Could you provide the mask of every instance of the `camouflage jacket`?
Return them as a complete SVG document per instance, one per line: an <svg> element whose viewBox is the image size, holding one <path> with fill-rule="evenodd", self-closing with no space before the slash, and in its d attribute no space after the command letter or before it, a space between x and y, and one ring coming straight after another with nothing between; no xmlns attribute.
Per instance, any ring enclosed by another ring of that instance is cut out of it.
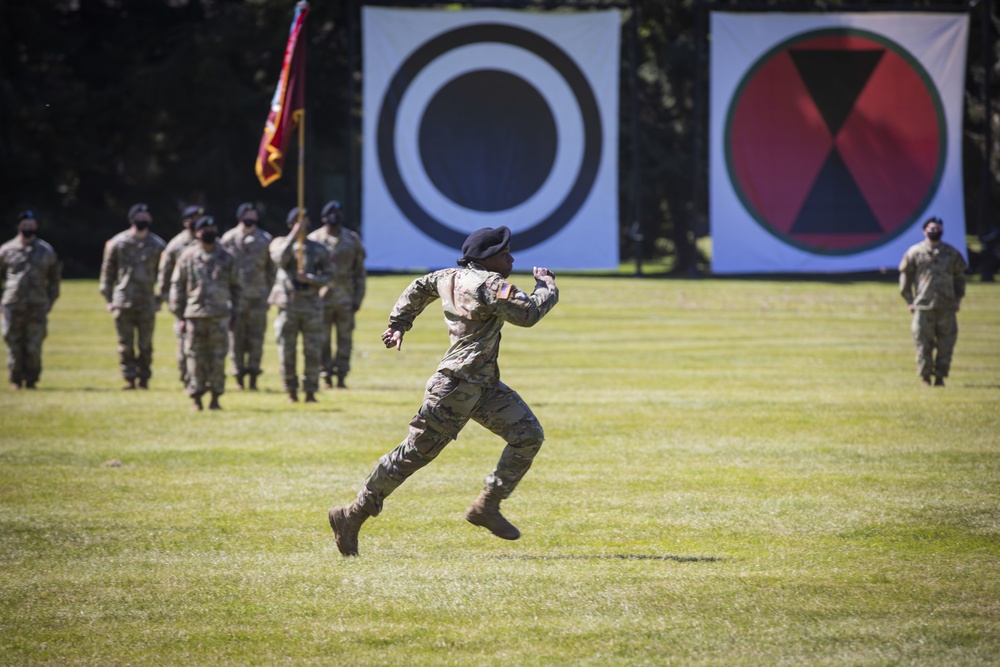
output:
<svg viewBox="0 0 1000 667"><path fill-rule="evenodd" d="M241 295L244 305L266 305L266 300L274 283L276 270L269 253L269 246L273 236L258 227L248 233L239 225L224 234L221 239L222 246L233 255L237 267L237 271L241 286Z"/></svg>
<svg viewBox="0 0 1000 667"><path fill-rule="evenodd" d="M170 310L179 318L189 319L206 318L230 318L237 309L240 296L240 285L234 259L218 242L212 251L203 250L200 243L185 250L177 261L171 280L170 299Z"/></svg>
<svg viewBox="0 0 1000 667"><path fill-rule="evenodd" d="M303 270L310 277L307 283L301 283L296 280L298 269L297 252L300 244L291 236L274 238L269 249L271 258L277 268L275 281L268 302L280 308L300 308L321 309L319 290L326 286L331 278L328 251L322 244L306 239L303 251Z"/></svg>
<svg viewBox="0 0 1000 667"><path fill-rule="evenodd" d="M966 286L965 275L966 264L959 251L946 243L941 243L935 248L926 240L909 248L904 255L899 267L900 275L899 279L900 291L907 304L912 305L918 310L929 310L936 309L957 310L964 295Z"/></svg>
<svg viewBox="0 0 1000 667"><path fill-rule="evenodd" d="M7 306L20 305L44 305L51 306L58 298L60 291L60 268L56 254L51 245L37 238L26 244L22 243L19 236L0 246L0 283L2 287L2 305Z"/></svg>
<svg viewBox="0 0 1000 667"><path fill-rule="evenodd" d="M502 329L505 322L524 327L533 326L554 307L558 300L558 289L538 279L532 294L528 295L504 280L500 274L488 271L473 263L469 268L449 268L430 273L412 282L398 299L390 315L389 327L406 332L412 327L414 319L435 299L440 298L452 345L438 366L438 371L446 371L469 382L491 383L499 380L498 356Z"/></svg>
<svg viewBox="0 0 1000 667"><path fill-rule="evenodd" d="M159 299L154 294L157 282L157 270L161 256L166 244L160 237L150 232L143 238L139 238L129 229L114 236L105 245L100 278L100 291L106 302L117 308L132 308L148 310L155 310L167 293L161 293Z"/></svg>
<svg viewBox="0 0 1000 667"><path fill-rule="evenodd" d="M365 295L366 288L365 253L360 237L357 233L342 226L338 235L331 234L328 227L324 226L308 235L308 239L324 244L329 251L333 267L333 277L330 285L321 292L325 305L351 306L355 311L360 307Z"/></svg>
<svg viewBox="0 0 1000 667"><path fill-rule="evenodd" d="M197 240L189 230L185 229L170 240L167 244L161 255L158 281L160 298L166 298L169 293L174 269L181 253L190 246L197 243Z"/></svg>

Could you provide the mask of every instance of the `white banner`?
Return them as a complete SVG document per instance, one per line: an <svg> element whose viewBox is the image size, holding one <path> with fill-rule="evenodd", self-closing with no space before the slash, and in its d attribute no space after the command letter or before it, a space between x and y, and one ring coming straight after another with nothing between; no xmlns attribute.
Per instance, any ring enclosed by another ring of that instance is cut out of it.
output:
<svg viewBox="0 0 1000 667"><path fill-rule="evenodd" d="M505 225L511 229L516 271L536 265L557 269L618 268L617 144L620 13L616 10L568 14L497 10L437 11L363 7L364 92L362 221L368 268L378 271L454 267L464 240L475 229Z"/></svg>
<svg viewBox="0 0 1000 667"><path fill-rule="evenodd" d="M965 252L961 132L968 18L966 14L915 13L802 14L713 12L711 17L710 218L713 251L712 268L715 273L844 272L895 268L907 247L922 240L921 223L932 215L944 220L945 240Z"/></svg>

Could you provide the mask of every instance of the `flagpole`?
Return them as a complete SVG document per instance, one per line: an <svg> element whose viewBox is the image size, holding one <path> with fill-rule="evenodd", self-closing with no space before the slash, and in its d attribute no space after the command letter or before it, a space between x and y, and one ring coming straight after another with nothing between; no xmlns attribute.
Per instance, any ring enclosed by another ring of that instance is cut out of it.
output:
<svg viewBox="0 0 1000 667"><path fill-rule="evenodd" d="M302 223L304 216L304 177L305 129L305 110L303 107L299 121L298 134L298 181L297 196L298 218L298 236L297 265L300 272L304 271L304 259L305 231Z"/></svg>

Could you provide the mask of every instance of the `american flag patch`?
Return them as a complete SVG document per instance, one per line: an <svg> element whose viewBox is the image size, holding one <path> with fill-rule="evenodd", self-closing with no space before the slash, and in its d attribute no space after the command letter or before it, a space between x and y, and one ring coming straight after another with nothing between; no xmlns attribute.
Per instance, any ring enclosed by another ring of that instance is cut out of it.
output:
<svg viewBox="0 0 1000 667"><path fill-rule="evenodd" d="M503 282L498 290L497 297L499 299L509 299L513 286L509 283Z"/></svg>

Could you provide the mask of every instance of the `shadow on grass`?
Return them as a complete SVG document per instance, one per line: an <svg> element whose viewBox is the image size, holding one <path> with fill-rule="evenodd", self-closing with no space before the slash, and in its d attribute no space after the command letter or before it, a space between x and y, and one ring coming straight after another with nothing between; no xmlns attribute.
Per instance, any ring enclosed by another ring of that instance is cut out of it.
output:
<svg viewBox="0 0 1000 667"><path fill-rule="evenodd" d="M550 560L554 561L561 560L606 560L669 561L686 563L697 562L722 562L724 558L712 556L688 556L669 554L609 554L591 555L582 554L578 555L497 555L493 557L499 560L536 560L545 561Z"/></svg>

